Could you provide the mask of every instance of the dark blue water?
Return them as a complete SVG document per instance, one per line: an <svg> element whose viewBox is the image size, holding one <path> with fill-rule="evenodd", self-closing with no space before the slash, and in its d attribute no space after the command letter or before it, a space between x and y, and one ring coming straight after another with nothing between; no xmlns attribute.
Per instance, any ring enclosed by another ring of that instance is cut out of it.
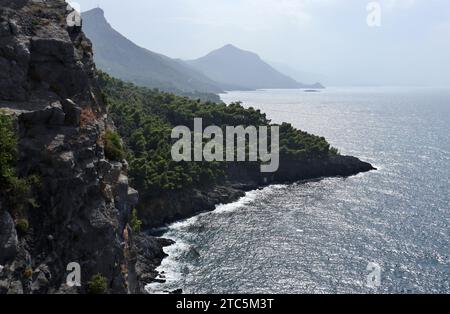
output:
<svg viewBox="0 0 450 314"><path fill-rule="evenodd" d="M380 170L344 179L334 178L283 186L274 186L251 192L237 203L221 206L214 211L172 225L164 236L176 240L177 244L165 249L170 255L158 270L165 271L168 281L164 284L153 284L148 287L150 292L182 288L185 292L198 293L450 293L450 90L425 88L330 89L320 93L275 90L251 92L236 92L221 96L226 103L241 99L246 105L261 109L275 122L287 121L299 128L325 137L344 154L354 155L375 165ZM370 287L367 280L369 263L375 263L381 266L380 287Z"/></svg>

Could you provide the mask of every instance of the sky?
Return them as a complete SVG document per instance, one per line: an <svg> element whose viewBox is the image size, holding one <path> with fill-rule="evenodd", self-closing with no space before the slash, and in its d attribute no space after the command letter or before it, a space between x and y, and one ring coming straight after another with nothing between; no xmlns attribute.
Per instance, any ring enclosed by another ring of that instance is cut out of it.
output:
<svg viewBox="0 0 450 314"><path fill-rule="evenodd" d="M328 85L417 85L450 86L450 1L444 0L222 0L75 0L84 11L100 6L105 12L105 16L113 27L138 45L173 58L195 59L227 44L257 53L265 60L278 65L298 79L318 79ZM379 22L379 26L369 26L367 21L369 16ZM367 6L373 2L380 4L376 8Z"/></svg>

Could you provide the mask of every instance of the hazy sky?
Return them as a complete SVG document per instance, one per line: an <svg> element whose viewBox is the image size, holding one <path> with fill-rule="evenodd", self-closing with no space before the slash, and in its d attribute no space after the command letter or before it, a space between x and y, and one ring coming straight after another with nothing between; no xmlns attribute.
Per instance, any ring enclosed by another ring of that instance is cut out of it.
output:
<svg viewBox="0 0 450 314"><path fill-rule="evenodd" d="M327 85L431 85L450 86L450 0L381 0L381 27L369 27L366 21L368 13L367 6L370 0L126 0L77 0L83 11L99 6L105 10L105 15L114 28L139 45L174 58L190 59L202 56L212 50L229 43L257 53L266 60L285 64L294 69L317 74Z"/></svg>

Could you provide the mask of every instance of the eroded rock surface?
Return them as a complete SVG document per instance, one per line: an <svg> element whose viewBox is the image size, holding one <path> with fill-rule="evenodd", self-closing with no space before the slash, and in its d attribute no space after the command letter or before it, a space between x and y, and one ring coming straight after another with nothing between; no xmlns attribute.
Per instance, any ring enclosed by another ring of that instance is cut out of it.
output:
<svg viewBox="0 0 450 314"><path fill-rule="evenodd" d="M129 252L136 250L128 223L131 210L138 200L138 193L128 185L126 161L110 161L105 156L103 138L106 129L115 127L108 119L106 108L100 91L96 83L91 43L83 34L80 27L69 27L66 21L67 15L71 12L63 0L29 1L0 1L0 110L14 117L19 139L18 173L22 176L37 175L42 180L36 196L37 206L27 206L21 214L29 220L29 229L22 235L17 235L15 223L19 217L14 209L0 205L0 293L87 293L87 283L93 275L100 274L107 279L109 293L138 292L137 275L133 274L136 258L131 261ZM77 262L81 267L81 287L66 286L67 264ZM130 277L134 280L130 286Z"/></svg>

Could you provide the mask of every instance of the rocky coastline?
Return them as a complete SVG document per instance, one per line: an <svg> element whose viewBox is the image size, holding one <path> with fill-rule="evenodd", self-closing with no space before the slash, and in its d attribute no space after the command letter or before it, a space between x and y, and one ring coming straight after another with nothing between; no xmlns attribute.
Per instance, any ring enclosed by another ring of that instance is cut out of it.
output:
<svg viewBox="0 0 450 314"><path fill-rule="evenodd" d="M63 0L0 0L0 109L2 114L12 118L18 139L17 172L22 177L38 174L40 183L35 192L36 199L27 203L19 210L10 206L7 190L0 192L0 294L7 293L43 294L50 293L89 293L92 279L99 275L105 284L104 293L145 293L145 285L155 280L158 274L156 270L165 256L163 247L171 245L172 241L136 232L129 225L132 208L140 202L142 209L141 217L146 228L154 228L213 209L216 205L236 201L247 191L278 183L289 183L316 178L336 176L349 176L374 169L371 165L352 157L338 155L302 163L281 159L279 171L270 175L261 174L257 164L229 164L227 171L227 180L219 185L197 189L166 193L149 200L139 200L139 193L129 185L127 160L112 160L106 152L105 133L116 128L109 116L101 91L97 83L91 43L78 26L68 27L66 17L71 12ZM74 262L80 265L82 286L67 286L67 265ZM20 233L17 227L19 221L27 223Z"/></svg>
<svg viewBox="0 0 450 314"><path fill-rule="evenodd" d="M371 164L361 161L355 157L338 155L323 160L300 163L293 161L282 162L280 169L269 177L260 173L256 164L252 167L242 164L229 166L227 173L229 180L221 185L206 188L165 194L146 202L142 211L142 218L146 227L150 229L158 228L176 221L189 218L200 213L214 210L217 205L232 203L245 196L245 192L262 188L274 184L289 184L309 180L314 180L327 177L347 177L361 173L376 170ZM166 255L162 253L160 258L147 265L143 273L148 282L160 282L161 275L156 270ZM174 243L170 240L164 239L155 250L163 253L163 248ZM181 293L180 289L173 293Z"/></svg>
<svg viewBox="0 0 450 314"><path fill-rule="evenodd" d="M202 212L214 210L217 205L230 203L236 201L247 192L275 184L288 184L306 180L330 177L346 177L369 171L376 170L373 166L354 157L337 155L324 159L305 162L282 160L278 171L272 174L264 174L259 171L259 165L249 163L229 164L227 170L227 180L215 186L164 193L155 198L147 200L141 199L141 217L146 228L156 228L175 221L188 218Z"/></svg>

